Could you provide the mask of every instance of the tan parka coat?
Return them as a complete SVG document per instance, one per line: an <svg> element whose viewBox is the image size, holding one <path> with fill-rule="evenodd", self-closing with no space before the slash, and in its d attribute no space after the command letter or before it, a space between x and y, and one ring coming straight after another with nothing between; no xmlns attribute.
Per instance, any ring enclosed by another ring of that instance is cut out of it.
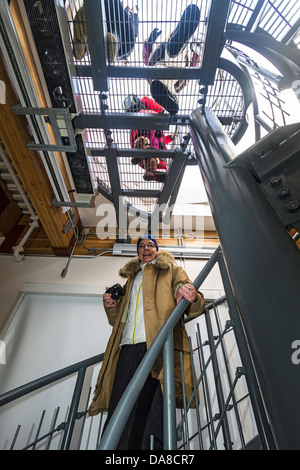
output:
<svg viewBox="0 0 300 470"><path fill-rule="evenodd" d="M149 348L160 330L176 306L176 294L179 287L184 284L191 282L183 269L177 265L174 258L169 252L162 250L157 253L155 265L150 263L145 266L143 276L143 302L147 349ZM114 327L106 349L101 369L98 378L92 402L88 412L92 416L106 410L107 412L120 348L119 346L127 315L130 296L133 281L140 268L139 258L135 257L131 260L120 270L119 275L127 279L125 286L125 296L120 299L116 308L106 309L109 323ZM183 352L185 387L187 399L192 395L192 378L189 341L184 325L184 320L182 316L174 329L174 356L176 399L177 407L183 407L181 379L180 350ZM191 317L199 316L204 311L204 301L202 293L198 292L196 302L188 305L185 314ZM163 384L162 354L161 352L151 371L152 376L157 379Z"/></svg>

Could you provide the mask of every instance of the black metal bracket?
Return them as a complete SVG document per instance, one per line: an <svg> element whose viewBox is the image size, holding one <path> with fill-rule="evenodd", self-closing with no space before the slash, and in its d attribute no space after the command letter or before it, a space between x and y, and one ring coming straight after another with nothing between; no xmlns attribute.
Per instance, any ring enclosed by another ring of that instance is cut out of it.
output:
<svg viewBox="0 0 300 470"><path fill-rule="evenodd" d="M26 145L29 150L54 151L74 152L78 151L71 119L70 113L68 108L52 108L24 107L20 105L16 105L11 108L13 113L18 115L37 116L45 117L45 122L51 124L56 143L56 144L43 143L39 142L31 142ZM68 144L66 145L63 141L64 136L68 138Z"/></svg>
<svg viewBox="0 0 300 470"><path fill-rule="evenodd" d="M287 228L295 228L298 232L300 229L300 134L300 122L275 129L255 144L233 160L226 166L230 167L241 165L247 166L258 181L278 215Z"/></svg>

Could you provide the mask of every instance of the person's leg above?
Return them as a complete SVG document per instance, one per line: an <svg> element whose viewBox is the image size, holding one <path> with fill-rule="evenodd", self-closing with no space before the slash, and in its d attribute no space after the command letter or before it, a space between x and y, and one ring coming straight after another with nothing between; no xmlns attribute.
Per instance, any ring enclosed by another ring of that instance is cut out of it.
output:
<svg viewBox="0 0 300 470"><path fill-rule="evenodd" d="M179 108L178 103L177 96L172 93L167 86L159 80L153 80L150 86L150 91L152 96L155 101L159 104L171 115L177 114Z"/></svg>
<svg viewBox="0 0 300 470"><path fill-rule="evenodd" d="M200 20L200 10L197 5L191 4L185 10L180 20L175 29L171 34L167 43L167 49L168 55L172 58L176 57L196 30L199 24Z"/></svg>

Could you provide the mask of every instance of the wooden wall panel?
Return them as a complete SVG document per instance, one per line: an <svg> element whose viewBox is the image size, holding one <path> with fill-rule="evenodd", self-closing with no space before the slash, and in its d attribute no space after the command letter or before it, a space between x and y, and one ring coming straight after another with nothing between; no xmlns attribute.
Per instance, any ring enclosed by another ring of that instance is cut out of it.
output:
<svg viewBox="0 0 300 470"><path fill-rule="evenodd" d="M17 116L12 113L11 107L18 104L18 99L11 84L7 74L5 65L1 57L0 62L0 80L3 80L6 86L6 103L0 105L0 137L9 155L39 218L46 232L53 247L68 249L71 237L71 235L62 233L62 230L67 220L67 216L61 212L60 208L52 207L51 205L54 198L54 194L39 154L34 151L29 151L26 145L33 139L29 133L26 118L22 116Z"/></svg>
<svg viewBox="0 0 300 470"><path fill-rule="evenodd" d="M4 182L0 176L0 231L6 238L18 222L22 216L22 212L15 200L13 198L6 186L5 182Z"/></svg>
<svg viewBox="0 0 300 470"><path fill-rule="evenodd" d="M16 170L45 231L55 254L67 255L71 252L74 241L72 230L69 234L63 233L63 228L69 217L58 207L51 207L54 199L54 194L41 158L38 152L28 150L27 144L33 140L29 131L26 117L13 114L11 107L19 104L19 100L11 83L3 57L0 54L0 78L6 85L6 103L0 105L0 137ZM12 14L24 52L41 107L47 106L46 98L43 96L43 92L29 44L16 0L12 0L10 6ZM56 154L68 190L72 189L66 171L61 154ZM50 135L52 130L48 125Z"/></svg>

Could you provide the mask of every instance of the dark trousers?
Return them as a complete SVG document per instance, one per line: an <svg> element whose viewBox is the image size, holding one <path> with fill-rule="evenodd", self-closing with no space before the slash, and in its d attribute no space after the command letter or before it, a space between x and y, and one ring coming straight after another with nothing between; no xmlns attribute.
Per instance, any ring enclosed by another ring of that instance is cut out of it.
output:
<svg viewBox="0 0 300 470"><path fill-rule="evenodd" d="M126 424L120 439L117 450L150 450L150 436L154 435L154 443L153 450L163 450L163 399L159 380L154 379L149 375L140 393ZM107 419L104 426L104 431L120 399L146 352L146 343L139 343L134 345L126 345L121 347L109 407Z"/></svg>
<svg viewBox="0 0 300 470"><path fill-rule="evenodd" d="M105 5L105 9L107 24L107 30L113 34L117 35L118 46L118 50L117 54L119 59L124 59L128 57L132 51L134 47L137 34L138 22L138 18L136 14L130 14L127 9L123 9L122 3L118 0L105 0L104 5Z"/></svg>

